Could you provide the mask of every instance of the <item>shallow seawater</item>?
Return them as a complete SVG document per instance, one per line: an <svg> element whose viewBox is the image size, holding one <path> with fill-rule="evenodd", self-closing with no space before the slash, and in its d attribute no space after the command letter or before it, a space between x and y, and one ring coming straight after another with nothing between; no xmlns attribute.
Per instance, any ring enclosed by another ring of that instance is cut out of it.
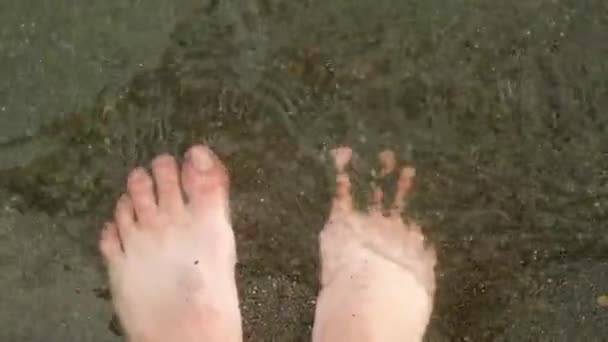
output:
<svg viewBox="0 0 608 342"><path fill-rule="evenodd" d="M608 291L608 243L605 230L607 220L608 140L608 51L602 43L608 41L608 4L598 1L518 1L514 2L454 1L255 1L211 1L178 24L158 67L141 72L112 101L102 96L93 107L45 127L34 139L50 139L58 148L28 165L0 172L0 186L20 211L37 210L54 217L93 217L100 222L123 187L127 170L161 152L182 153L191 143L208 142L227 163L233 179L233 213L240 254L239 269L246 333L250 341L303 341L309 338L317 283L317 234L324 221L333 184L326 151L337 144L351 144L359 155L355 178L362 200L377 151L389 147L399 151L401 159L417 167L417 184L408 212L421 222L439 251L439 282L436 308L428 335L429 341L544 341L599 340L608 333L605 322L608 312L596 305L596 298ZM94 248L96 234L78 244Z"/></svg>

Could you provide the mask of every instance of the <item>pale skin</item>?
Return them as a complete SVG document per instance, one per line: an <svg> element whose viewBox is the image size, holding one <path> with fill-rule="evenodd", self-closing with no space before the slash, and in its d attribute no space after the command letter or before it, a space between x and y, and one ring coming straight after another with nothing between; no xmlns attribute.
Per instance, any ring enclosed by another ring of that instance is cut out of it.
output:
<svg viewBox="0 0 608 342"><path fill-rule="evenodd" d="M222 342L242 341L242 325L235 279L236 247L231 224L228 193L229 176L222 162L208 147L196 145L187 152L181 167L172 156L162 155L152 160L152 176L142 168L133 169L127 180L127 191L117 202L113 221L104 226L99 245L108 272L114 307L129 342L174 341L197 341ZM392 208L385 210L382 206L382 190L374 187L368 214L353 209L349 177L345 170L353 154L349 147L340 147L333 152L337 173L337 187L328 221L320 234L321 264L321 290L318 296L312 342L339 341L421 341L430 318L435 288L434 270L436 259L434 249L425 246L421 229L412 222L405 223L401 218L405 198L412 184L414 172L411 168L402 168ZM381 177L397 171L394 153L387 151L380 154Z"/></svg>

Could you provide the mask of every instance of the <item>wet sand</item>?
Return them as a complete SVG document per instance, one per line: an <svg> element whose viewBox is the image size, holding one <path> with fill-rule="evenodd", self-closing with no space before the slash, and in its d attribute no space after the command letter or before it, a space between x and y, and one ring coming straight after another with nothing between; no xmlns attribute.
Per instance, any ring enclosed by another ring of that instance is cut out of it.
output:
<svg viewBox="0 0 608 342"><path fill-rule="evenodd" d="M333 183L326 151L338 143L352 144L359 153L354 183L363 199L376 151L387 146L403 152L400 157L416 166L418 181L409 209L439 249L439 281L436 307L428 337L430 341L545 341L600 340L607 335L606 310L597 304L597 298L607 292L608 242L605 235L608 160L606 156L607 65L606 50L600 43L608 40L606 4L596 1L554 3L550 1L486 5L482 1L434 2L308 2L298 5L261 0L245 7L212 1L196 11L180 17L169 40L157 47L156 64L127 78L123 88L95 97L96 88L77 94L83 106L63 100L62 107L75 107L72 114L50 122L28 137L3 144L0 153L8 155L0 172L0 197L3 209L0 222L2 285L1 302L10 304L0 315L5 340L118 341L109 327L112 311L103 295L105 284L96 249L97 233L123 187L128 170L163 151L181 154L191 143L208 142L227 163L233 178L233 211L240 256L239 271L246 335L250 341L304 341L309 338L317 283L317 234L327 214Z"/></svg>

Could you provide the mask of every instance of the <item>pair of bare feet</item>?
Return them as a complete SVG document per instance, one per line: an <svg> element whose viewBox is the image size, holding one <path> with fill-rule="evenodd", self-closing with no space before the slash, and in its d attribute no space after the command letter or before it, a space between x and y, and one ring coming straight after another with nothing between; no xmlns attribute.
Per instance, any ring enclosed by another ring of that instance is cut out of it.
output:
<svg viewBox="0 0 608 342"><path fill-rule="evenodd" d="M142 168L135 168L128 177L127 192L118 200L113 221L105 226L100 241L100 249L108 270L114 307L130 342L172 341L242 341L242 325L235 276L236 252L235 240L231 225L228 193L229 177L222 163L208 147L194 146L186 154L181 170L173 157L166 155L158 156L152 163L153 178ZM412 182L413 168L401 169L394 205L387 216L382 206L382 190L375 188L369 214L353 210L349 178L345 169L351 158L351 148L341 147L333 152L337 170L337 187L328 221L320 234L321 266L321 290L318 297L312 341L421 341L430 318L435 288L434 270L436 259L434 249L426 247L420 227L411 222L405 223L401 218L403 202ZM380 154L382 177L396 170L394 153L387 151Z"/></svg>

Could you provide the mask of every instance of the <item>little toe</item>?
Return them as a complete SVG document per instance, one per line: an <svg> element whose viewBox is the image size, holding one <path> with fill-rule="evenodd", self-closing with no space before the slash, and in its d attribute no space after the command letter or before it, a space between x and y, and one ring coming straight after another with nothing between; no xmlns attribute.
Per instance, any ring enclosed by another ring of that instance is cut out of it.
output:
<svg viewBox="0 0 608 342"><path fill-rule="evenodd" d="M228 198L228 176L227 171L217 156L207 146L197 145L191 148L186 154L185 161L182 168L182 180L184 191L188 197L189 207L196 213L203 213L218 210L222 211L227 208Z"/></svg>
<svg viewBox="0 0 608 342"><path fill-rule="evenodd" d="M154 186L152 178L149 175L143 168L135 168L130 174L128 178L127 185L128 192L134 208L137 221L144 224L154 221L158 212L157 209L156 198L154 192Z"/></svg>
<svg viewBox="0 0 608 342"><path fill-rule="evenodd" d="M99 242L99 249L104 259L107 264L114 264L124 256L123 251L121 246L121 242L119 232L116 224L112 223L106 223L101 233L101 236Z"/></svg>
<svg viewBox="0 0 608 342"><path fill-rule="evenodd" d="M155 180L158 199L159 210L171 213L175 213L182 209L184 204L182 199L181 190L179 182L178 167L175 158L169 155L162 155L155 158L152 162L152 172Z"/></svg>

